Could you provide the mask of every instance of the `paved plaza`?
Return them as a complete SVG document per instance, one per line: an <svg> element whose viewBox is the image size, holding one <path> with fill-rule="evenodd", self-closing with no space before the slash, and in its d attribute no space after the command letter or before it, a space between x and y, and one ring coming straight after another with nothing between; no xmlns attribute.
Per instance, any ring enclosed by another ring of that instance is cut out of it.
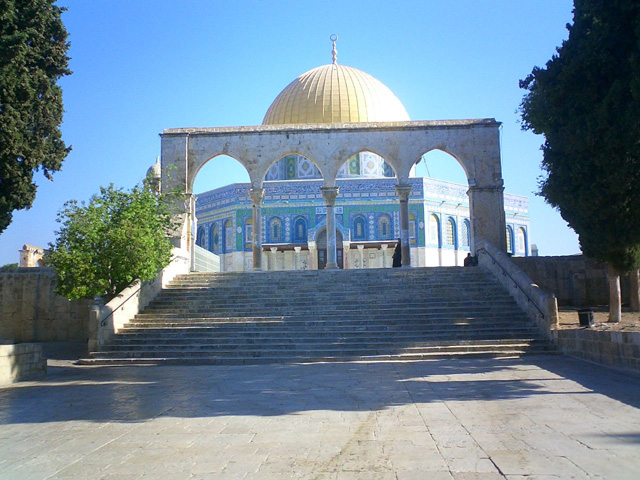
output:
<svg viewBox="0 0 640 480"><path fill-rule="evenodd" d="M56 362L45 379L0 388L0 479L252 479L487 479L640 479L640 378L562 356L549 355L509 359L461 359L399 363L341 363L264 366L140 367L77 367L68 362Z"/></svg>

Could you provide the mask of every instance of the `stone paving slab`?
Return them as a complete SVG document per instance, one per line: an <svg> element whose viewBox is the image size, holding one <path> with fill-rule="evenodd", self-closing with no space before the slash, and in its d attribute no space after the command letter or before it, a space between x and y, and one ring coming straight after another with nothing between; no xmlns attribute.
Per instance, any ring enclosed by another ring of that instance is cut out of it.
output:
<svg viewBox="0 0 640 480"><path fill-rule="evenodd" d="M47 378L0 388L0 480L219 479L326 479L459 480L640 479L640 377L555 355L507 359L460 359L414 362L304 364L248 366L80 367L64 361L52 362Z"/></svg>

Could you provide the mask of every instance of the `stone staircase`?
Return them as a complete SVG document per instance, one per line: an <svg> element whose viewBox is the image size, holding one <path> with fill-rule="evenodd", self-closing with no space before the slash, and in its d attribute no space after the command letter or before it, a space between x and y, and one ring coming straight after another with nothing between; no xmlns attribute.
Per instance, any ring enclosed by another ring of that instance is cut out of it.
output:
<svg viewBox="0 0 640 480"><path fill-rule="evenodd" d="M120 363L222 364L243 364L359 360L414 360L458 356L513 356L554 350L503 287L481 268L441 267L434 268L235 273L193 273L177 277L159 296L101 351L94 352L83 363L97 364Z"/></svg>

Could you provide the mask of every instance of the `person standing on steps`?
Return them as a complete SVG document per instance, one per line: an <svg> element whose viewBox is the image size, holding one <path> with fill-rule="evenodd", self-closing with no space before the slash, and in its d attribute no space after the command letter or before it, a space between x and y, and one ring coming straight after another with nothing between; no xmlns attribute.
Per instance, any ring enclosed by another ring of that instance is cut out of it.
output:
<svg viewBox="0 0 640 480"><path fill-rule="evenodd" d="M401 267L402 265L401 260L402 262L402 253L401 240L402 239L398 238L397 244L394 250L393 256L392 257L393 261L392 266L395 267Z"/></svg>
<svg viewBox="0 0 640 480"><path fill-rule="evenodd" d="M468 253L466 258L464 260L464 265L465 267L470 266L477 266L478 264L477 257L471 255L471 253Z"/></svg>

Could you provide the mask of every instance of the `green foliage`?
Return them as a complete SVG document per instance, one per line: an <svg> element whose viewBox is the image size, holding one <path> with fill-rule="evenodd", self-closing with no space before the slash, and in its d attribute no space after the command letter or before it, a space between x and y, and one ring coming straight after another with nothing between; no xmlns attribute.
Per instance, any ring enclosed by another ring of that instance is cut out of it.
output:
<svg viewBox="0 0 640 480"><path fill-rule="evenodd" d="M562 216L577 233L584 255L609 263L622 272L640 268L640 3L636 0L574 0L574 24L568 26L569 36L543 70L537 67L519 85L528 91L521 105L523 128L545 136L543 167L547 175L540 183L540 194L553 206L559 209Z"/></svg>
<svg viewBox="0 0 640 480"><path fill-rule="evenodd" d="M57 279L57 292L70 299L89 298L98 295L112 298L126 287L135 279L147 280L156 277L158 270L169 264L172 247L167 235L172 226L171 216L164 197L158 197L148 189L137 187L130 191L124 191L111 185L101 189L100 194L93 197L88 204L69 201L59 213L57 220L62 226L56 234L56 243L49 246L51 250L47 263L55 268Z"/></svg>
<svg viewBox="0 0 640 480"><path fill-rule="evenodd" d="M53 5L54 0L0 0L0 233L10 224L14 210L30 207L34 201L37 187L33 181L34 172L42 169L46 178L51 179L52 172L58 171L70 150L63 142L59 128L63 117L62 91L56 84L58 79L71 73L67 68L69 58L65 55L70 45L66 42L67 34L60 17L63 9Z"/></svg>
<svg viewBox="0 0 640 480"><path fill-rule="evenodd" d="M16 269L19 267L18 263L13 263L9 264L6 264L0 267L0 272L9 271Z"/></svg>

